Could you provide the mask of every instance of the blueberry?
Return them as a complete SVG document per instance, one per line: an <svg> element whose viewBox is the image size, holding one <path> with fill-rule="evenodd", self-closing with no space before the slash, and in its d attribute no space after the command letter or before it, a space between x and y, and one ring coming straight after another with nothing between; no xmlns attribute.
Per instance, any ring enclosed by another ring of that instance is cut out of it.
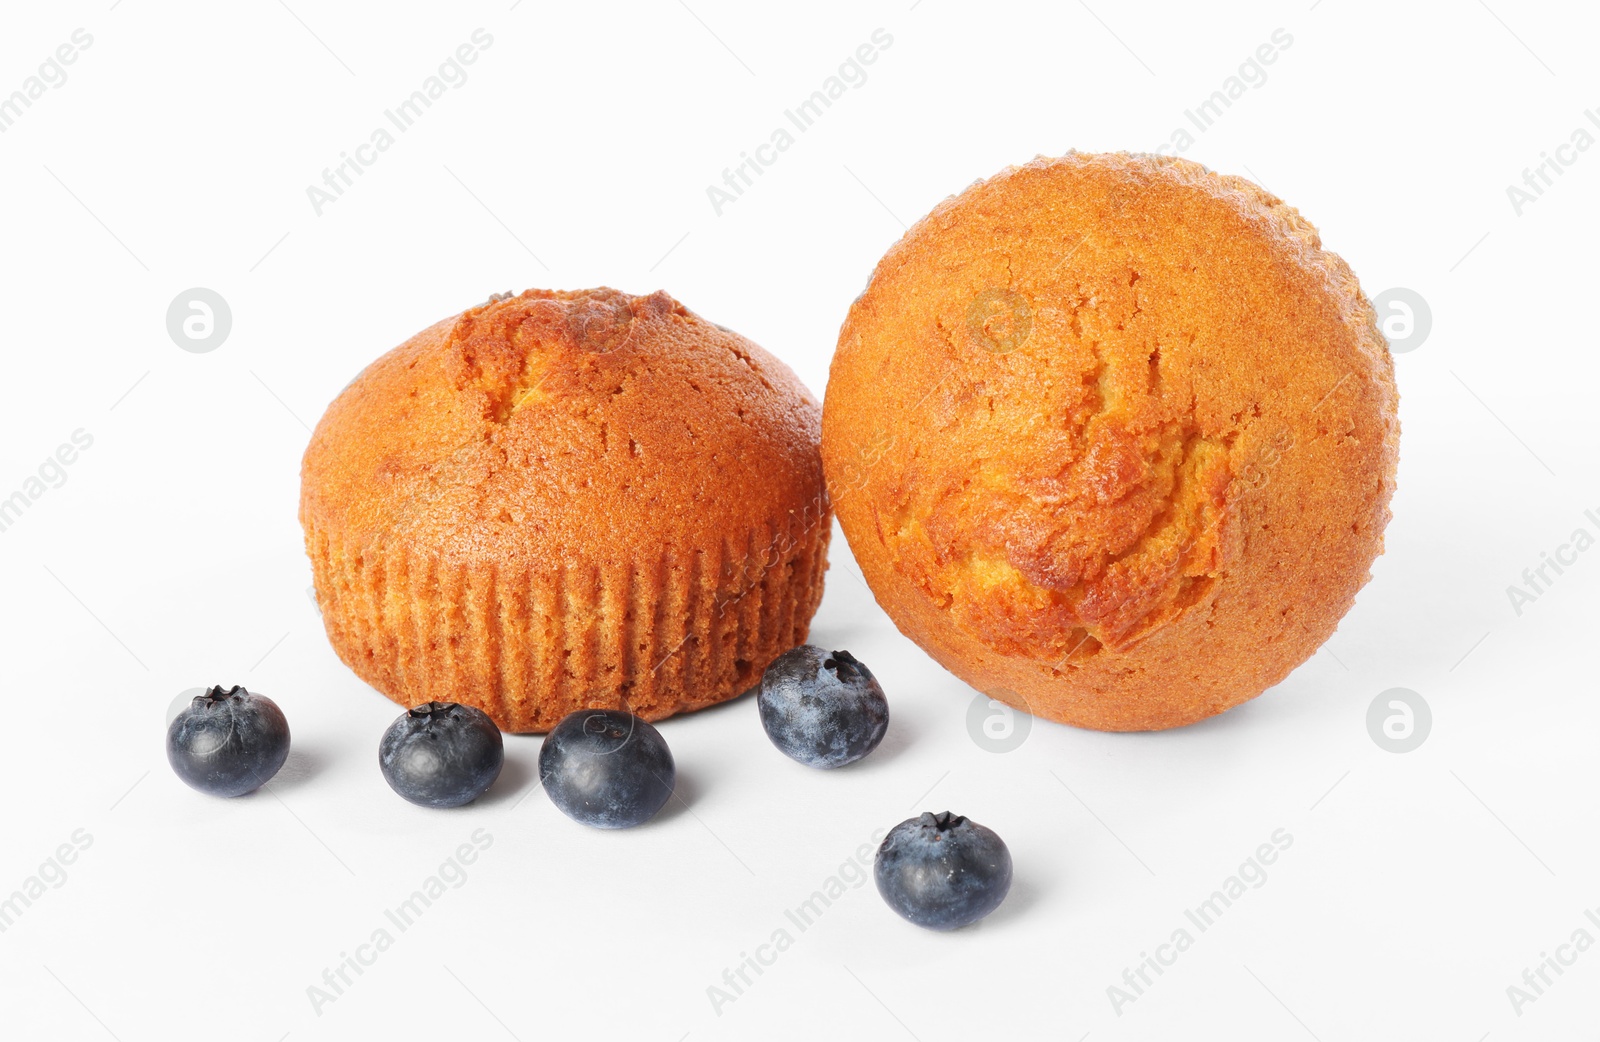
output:
<svg viewBox="0 0 1600 1042"><path fill-rule="evenodd" d="M608 829L633 827L651 819L671 797L675 784L675 761L659 731L643 719L623 710L591 709L570 713L547 734L539 755L540 779L552 802L564 813L582 824Z"/></svg>
<svg viewBox="0 0 1600 1042"><path fill-rule="evenodd" d="M847 651L829 651L813 645L800 645L775 659L764 672L757 701L762 724L774 745L785 754L803 764L819 768L836 768L862 759L877 747L887 730L889 716L887 700L879 683L870 671Z"/></svg>
<svg viewBox="0 0 1600 1042"><path fill-rule="evenodd" d="M290 747L290 731L284 714L272 700L237 685L226 691L216 685L192 700L191 704L173 719L167 732L167 757L176 774L191 787L212 795L230 797L252 792L272 778L284 764Z"/></svg>
<svg viewBox="0 0 1600 1042"><path fill-rule="evenodd" d="M912 923L934 930L951 930L976 922L995 910L1006 897L1012 878L1012 861L1005 843L990 829L948 811L939 814L923 813L920 817L904 821L890 831L877 852L873 875L880 894L893 910Z"/></svg>
<svg viewBox="0 0 1600 1042"><path fill-rule="evenodd" d="M500 773L504 760L502 735L489 716L477 708L449 702L429 702L408 710L391 724L380 741L379 762L386 781L401 797L417 805L438 808L453 808L469 803L488 790Z"/></svg>

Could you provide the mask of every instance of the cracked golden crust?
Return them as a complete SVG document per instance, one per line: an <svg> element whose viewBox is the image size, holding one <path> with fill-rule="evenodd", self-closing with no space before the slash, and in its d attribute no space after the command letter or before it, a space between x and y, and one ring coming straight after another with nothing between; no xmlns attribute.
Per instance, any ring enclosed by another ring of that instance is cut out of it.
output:
<svg viewBox="0 0 1600 1042"><path fill-rule="evenodd" d="M825 403L823 456L839 519L876 597L903 630L960 677L994 696L1054 719L1106 730L1152 729L1190 723L1256 696L1316 650L1352 603L1382 545L1399 444L1391 359L1355 278L1298 213L1258 187L1181 160L1140 155L1070 155L1011 169L941 204L887 252L843 326Z"/></svg>
<svg viewBox="0 0 1600 1042"><path fill-rule="evenodd" d="M567 712L592 706L625 707L654 720L744 692L775 655L803 641L821 592L831 518L818 450L820 407L787 367L744 338L699 318L662 291L642 298L604 288L577 292L532 291L492 300L429 328L372 364L326 411L304 456L300 513L329 638L343 659L365 679L402 705L437 699L477 704L507 730L545 730Z"/></svg>

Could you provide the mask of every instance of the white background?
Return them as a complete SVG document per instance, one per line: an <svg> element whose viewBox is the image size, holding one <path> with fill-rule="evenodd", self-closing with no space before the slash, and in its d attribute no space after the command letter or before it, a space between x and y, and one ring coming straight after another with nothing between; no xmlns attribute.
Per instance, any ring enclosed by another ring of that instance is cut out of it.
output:
<svg viewBox="0 0 1600 1042"><path fill-rule="evenodd" d="M23 885L78 828L93 842L0 937L0 1034L51 1039L575 1038L660 1039L1575 1039L1597 1031L1600 949L1588 951L1519 1016L1506 990L1600 908L1596 672L1600 552L1587 552L1518 616L1506 591L1600 509L1595 418L1594 239L1600 148L1586 152L1519 217L1505 191L1600 108L1588 5L1364 2L1189 4L732 3L363 5L264 0L228 4L125 1L11 7L0 35L0 94L9 94L81 26L94 42L0 138L5 333L0 398L0 498L17 490L79 428L94 442L0 539L0 674L8 732L0 762L0 897ZM1407 286L1432 305L1432 334L1397 360L1404 438L1388 551L1334 639L1279 687L1222 717L1173 733L1110 736L1039 722L1014 753L986 752L967 730L973 694L892 630L837 535L815 642L851 649L883 678L895 715L881 750L845 772L808 772L770 748L750 699L665 724L687 803L629 834L590 832L559 815L533 780L538 737L509 737L502 781L472 808L436 813L406 805L383 785L374 750L396 707L352 677L326 645L294 516L307 426L360 368L419 329L502 290L608 284L640 294L660 287L785 359L820 394L839 323L882 251L941 198L1036 153L1156 148L1279 27L1294 41L1185 156L1256 179L1303 210L1374 294ZM849 891L801 935L784 919L874 834L919 811L948 808L995 828L1012 847L1017 882L1005 907L977 928L942 936L903 924L867 886ZM290 718L295 748L270 792L222 802L181 786L161 753L167 706L186 688L238 682L275 697ZM305 191L481 26L494 41L454 88L319 217ZM880 27L894 40L854 87L720 217L705 192ZM493 840L465 876L319 1016L306 992L478 828ZM1116 1009L1107 992L1279 828L1293 847L1136 1001ZM1416 752L1391 754L1368 737L1367 706L1390 687L1415 689L1433 708L1433 732ZM233 331L215 352L182 352L165 330L169 302L197 285L226 297ZM785 925L796 939L736 1001L714 1010L707 988Z"/></svg>

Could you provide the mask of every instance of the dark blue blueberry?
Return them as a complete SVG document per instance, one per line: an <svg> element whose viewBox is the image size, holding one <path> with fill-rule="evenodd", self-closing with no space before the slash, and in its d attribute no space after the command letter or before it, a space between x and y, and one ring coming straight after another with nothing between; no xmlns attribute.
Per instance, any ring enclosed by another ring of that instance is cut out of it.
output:
<svg viewBox="0 0 1600 1042"><path fill-rule="evenodd" d="M819 768L836 768L856 761L874 751L886 733L889 717L888 705L881 686L870 671L847 651L831 651L812 645L801 645L780 656L765 670L757 700L761 721L771 741L784 753L802 764Z"/></svg>
<svg viewBox="0 0 1600 1042"><path fill-rule="evenodd" d="M929 812L903 822L890 831L877 852L873 875L880 894L892 909L914 924L936 930L952 930L980 920L996 909L1004 900L1012 880L1012 861L1007 847L995 832L966 818L945 812L936 815Z"/></svg>
<svg viewBox="0 0 1600 1042"><path fill-rule="evenodd" d="M489 716L478 708L447 702L429 702L406 711L386 730L379 745L379 762L385 779L398 795L417 805L438 808L453 808L469 803L488 790L500 773L504 760L502 735Z"/></svg>
<svg viewBox="0 0 1600 1042"><path fill-rule="evenodd" d="M540 779L552 802L564 813L582 824L609 829L634 827L651 819L671 797L675 784L675 761L659 731L643 719L623 710L591 709L570 713L547 734L539 755Z"/></svg>
<svg viewBox="0 0 1600 1042"><path fill-rule="evenodd" d="M272 778L286 761L290 745L290 731L284 714L272 700L236 685L225 692L219 685L198 696L169 725L166 744L169 763L180 778L194 789L213 795L229 797L250 793Z"/></svg>

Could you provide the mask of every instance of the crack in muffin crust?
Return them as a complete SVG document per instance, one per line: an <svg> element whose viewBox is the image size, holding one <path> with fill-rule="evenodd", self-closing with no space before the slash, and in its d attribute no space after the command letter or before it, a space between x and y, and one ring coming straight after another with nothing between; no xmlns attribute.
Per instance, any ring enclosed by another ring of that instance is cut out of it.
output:
<svg viewBox="0 0 1600 1042"><path fill-rule="evenodd" d="M874 593L904 632L973 686L1059 720L1106 729L1144 729L1188 723L1249 698L1281 679L1328 636L1366 578L1388 516L1398 442L1392 362L1354 277L1297 212L1254 185L1178 159L1072 154L1011 169L941 204L889 250L842 327L825 405L823 458L835 486L874 439L891 445L849 497L835 493L841 522Z"/></svg>
<svg viewBox="0 0 1600 1042"><path fill-rule="evenodd" d="M818 449L820 406L786 367L751 342L701 319L662 291L643 297L603 289L499 296L422 332L373 364L328 408L307 449L302 474L301 517L329 641L354 672L402 705L443 699L478 706L506 730L546 730L571 710L623 707L653 721L745 692L771 659L804 639L822 591L831 518Z"/></svg>

